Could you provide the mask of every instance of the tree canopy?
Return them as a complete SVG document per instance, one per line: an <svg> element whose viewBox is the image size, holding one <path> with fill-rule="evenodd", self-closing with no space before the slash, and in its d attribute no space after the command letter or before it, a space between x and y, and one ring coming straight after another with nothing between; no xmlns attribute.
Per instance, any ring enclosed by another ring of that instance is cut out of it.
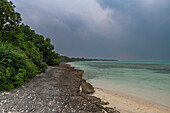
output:
<svg viewBox="0 0 170 113"><path fill-rule="evenodd" d="M60 57L59 54L54 52L54 45L51 44L51 42L50 38L46 38L43 36L38 34L27 25L21 24L21 18L19 13L15 11L15 6L11 1L9 2L6 0L1 0L0 3L0 90L10 90L16 87L20 86L25 82L32 78L37 74L47 69L47 65L58 65Z"/></svg>
<svg viewBox="0 0 170 113"><path fill-rule="evenodd" d="M6 0L1 0L0 3L0 38L2 38L2 40L6 40L7 38L7 36L10 41L12 39L10 39L14 32L18 31L19 22L20 24L22 20L19 13L14 10L15 6L11 1L9 2ZM6 38L4 38L5 36Z"/></svg>

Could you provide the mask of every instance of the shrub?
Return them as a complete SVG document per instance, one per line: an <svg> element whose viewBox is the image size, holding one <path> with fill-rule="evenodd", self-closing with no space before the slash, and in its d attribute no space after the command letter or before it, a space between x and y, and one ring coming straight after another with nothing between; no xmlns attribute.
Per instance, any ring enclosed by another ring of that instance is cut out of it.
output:
<svg viewBox="0 0 170 113"><path fill-rule="evenodd" d="M34 43L30 41L23 41L19 47L21 48L33 63L37 66L39 71L41 72L46 70L47 68L47 64L43 62L43 56L37 47L35 47Z"/></svg>
<svg viewBox="0 0 170 113"><path fill-rule="evenodd" d="M12 45L12 44L5 42L1 42L0 40L0 90L10 90L14 88L14 87L18 87L22 85L23 83L23 82L27 81L32 78L38 73L40 73L36 70L38 70L38 68L27 56L24 52L17 47Z"/></svg>

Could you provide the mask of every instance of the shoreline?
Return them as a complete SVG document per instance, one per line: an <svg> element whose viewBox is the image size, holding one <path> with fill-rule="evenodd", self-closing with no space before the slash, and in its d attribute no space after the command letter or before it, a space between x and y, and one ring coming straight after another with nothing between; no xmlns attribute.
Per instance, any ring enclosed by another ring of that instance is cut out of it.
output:
<svg viewBox="0 0 170 113"><path fill-rule="evenodd" d="M153 100L151 100L144 98L129 94L116 91L108 90L104 88L95 87L94 85L95 89L102 90L104 92L105 92L115 95L129 99L131 99L131 100L145 104L151 105L155 107L162 108L168 110L170 110L170 106L160 102L157 102Z"/></svg>
<svg viewBox="0 0 170 113"><path fill-rule="evenodd" d="M95 92L90 96L95 96L99 98L101 98L101 100L109 102L109 104L105 106L110 107L116 107L116 109L120 111L122 113L170 113L170 109L165 106L155 103L151 102L147 100L143 100L143 99L137 97L137 100L136 97L122 94L116 92L114 93L111 91L106 90L101 88L96 88L95 86ZM148 103L149 102L151 103Z"/></svg>
<svg viewBox="0 0 170 113"><path fill-rule="evenodd" d="M105 107L109 107L114 108L121 112L122 113L170 113L170 107L150 100L145 99L135 96L122 93L114 91L110 91L102 88L98 88L94 86L93 87L95 88L95 92L89 95L94 96L99 98L103 101L108 102L110 103L108 105L104 105ZM67 62L66 64L71 66L72 67L69 63L71 62Z"/></svg>
<svg viewBox="0 0 170 113"><path fill-rule="evenodd" d="M23 86L16 88L9 92L4 91L0 91L0 113L6 112L17 113L23 112L26 113L44 113L42 112L49 113L102 113L120 113L119 111L113 108L109 107L104 107L103 105L109 104L108 103L101 100L101 99L94 96L90 96L89 94L93 93L94 89L92 85L86 82L87 81L82 78L83 71L70 66L63 63L64 64L62 64L58 66L48 66L48 68L45 72L40 74L36 76L28 82L25 82Z"/></svg>
<svg viewBox="0 0 170 113"><path fill-rule="evenodd" d="M48 68L45 72L38 75L32 79L28 83L24 83L24 85L18 88L16 88L9 92L3 91L0 92L0 99L2 100L0 103L0 112L14 112L12 113L21 112L29 113L36 112L62 112L79 113L77 112L86 113L170 113L169 111L157 109L155 107L144 104L138 103L131 100L133 99L128 99L119 95L115 95L112 93L100 88L95 88L82 77L84 70L76 69L70 65L65 63L63 63L58 66L48 66Z"/></svg>

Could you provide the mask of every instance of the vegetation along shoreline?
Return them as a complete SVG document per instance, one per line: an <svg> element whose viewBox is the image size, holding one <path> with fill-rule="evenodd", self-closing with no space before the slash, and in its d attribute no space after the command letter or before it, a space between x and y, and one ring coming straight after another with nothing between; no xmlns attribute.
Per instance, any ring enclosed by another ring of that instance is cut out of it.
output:
<svg viewBox="0 0 170 113"><path fill-rule="evenodd" d="M94 60L95 59L74 58L70 58L65 56L61 56L57 53L54 52L54 45L51 44L51 39L38 34L27 25L23 24L21 17L19 13L15 11L15 5L10 1L5 0L1 0L0 3L0 62L0 112L41 112L39 113L46 112L54 113L59 112L70 112L93 113L91 112L101 113L105 112L112 113L118 113L120 112L112 108L106 107L101 106L107 104L100 99L96 97L87 95L93 93L94 89L92 85L86 82L82 77L83 71L75 69L72 67L64 63L59 63L64 61L68 62L69 61Z"/></svg>
<svg viewBox="0 0 170 113"><path fill-rule="evenodd" d="M93 86L86 82L87 81L82 78L83 71L81 70L75 69L67 64L63 63L62 63L58 66L48 66L48 68L45 72L38 75L32 79L28 83L24 83L24 85L18 88L16 88L9 92L3 91L0 92L0 112L55 112L53 113L61 112L66 112L79 113L77 112L86 113L105 113L103 112L112 113L120 113L114 108L106 107L102 106L110 103L106 102L105 102L98 98L93 96L87 95L94 92L94 90Z"/></svg>

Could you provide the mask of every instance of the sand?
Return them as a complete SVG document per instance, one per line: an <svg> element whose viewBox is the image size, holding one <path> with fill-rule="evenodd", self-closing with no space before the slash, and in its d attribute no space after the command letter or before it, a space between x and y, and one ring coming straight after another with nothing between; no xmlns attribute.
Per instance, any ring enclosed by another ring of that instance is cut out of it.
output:
<svg viewBox="0 0 170 113"><path fill-rule="evenodd" d="M106 106L110 107L114 108L114 107L122 113L170 113L170 109L165 107L165 106L160 105L160 106L157 104L150 103L144 102L141 98L141 101L138 99L129 98L129 97L121 95L117 93L118 94L109 91L98 88L95 88L95 93L92 94L92 96L95 96L102 99L104 101L110 102L108 103L110 104L105 106L106 108Z"/></svg>

